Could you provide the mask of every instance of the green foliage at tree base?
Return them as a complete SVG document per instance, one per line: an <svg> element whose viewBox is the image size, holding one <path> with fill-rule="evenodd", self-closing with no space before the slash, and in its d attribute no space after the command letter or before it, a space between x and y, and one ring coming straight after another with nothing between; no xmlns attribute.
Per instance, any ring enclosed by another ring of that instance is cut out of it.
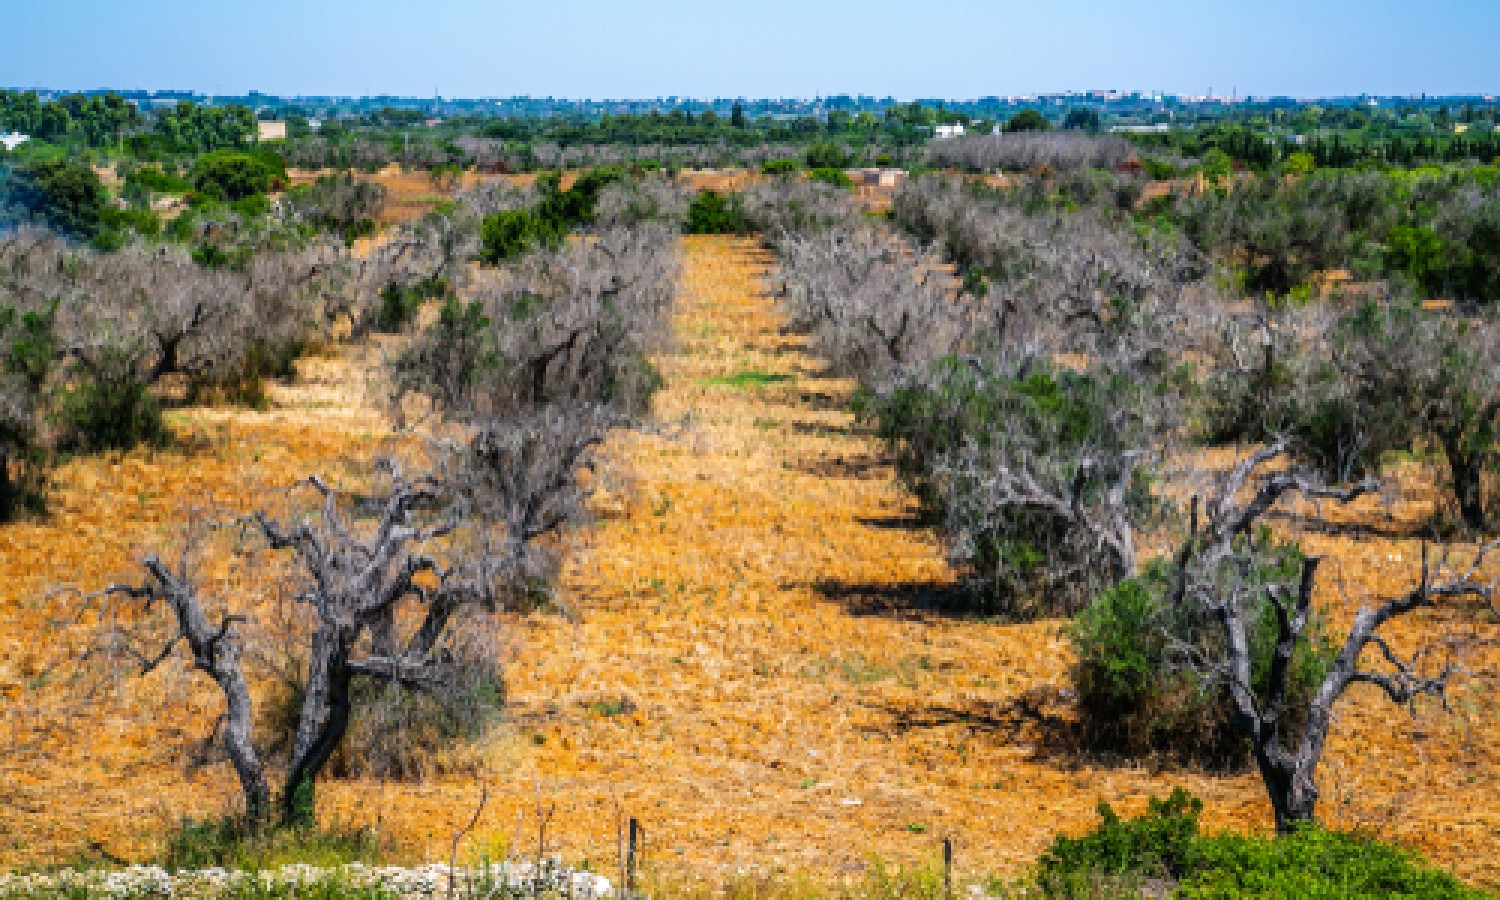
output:
<svg viewBox="0 0 1500 900"><path fill-rule="evenodd" d="M158 864L169 871L195 871L212 868L247 871L270 870L293 864L334 867L358 862L368 864L383 862L393 854L393 846L373 829L341 826L251 830L242 820L226 818L213 820L184 819L168 836Z"/></svg>
<svg viewBox="0 0 1500 900"><path fill-rule="evenodd" d="M1078 699L1083 742L1091 748L1131 757L1159 755L1216 769L1235 769L1248 763L1248 743L1231 720L1224 685L1193 669L1181 648L1190 645L1212 659L1222 639L1216 623L1177 608L1170 599L1177 577L1161 560L1153 560L1141 572L1102 591L1092 605L1081 611L1067 631L1077 657L1071 674ZM1300 643L1293 658L1288 701L1290 725L1297 726L1295 711L1304 708L1329 667L1334 652L1315 613L1309 628L1310 640ZM1275 608L1262 593L1246 605L1251 621L1252 676L1258 691L1268 682L1277 631ZM1294 583L1300 572L1302 557L1294 546L1266 546L1251 577L1259 584Z"/></svg>
<svg viewBox="0 0 1500 900"><path fill-rule="evenodd" d="M450 292L447 280L441 277L434 277L410 285L392 284L381 292L381 303L376 324L376 330L385 333L397 333L409 323L426 300L445 296Z"/></svg>
<svg viewBox="0 0 1500 900"><path fill-rule="evenodd" d="M534 249L559 245L565 232L556 221L547 219L530 210L502 210L484 219L481 225L479 260L485 264L494 265L514 259Z"/></svg>
<svg viewBox="0 0 1500 900"><path fill-rule="evenodd" d="M106 449L127 449L141 443L159 443L167 434L158 404L146 385L136 380L99 377L84 381L66 391L56 416L59 448L66 451L94 451Z"/></svg>

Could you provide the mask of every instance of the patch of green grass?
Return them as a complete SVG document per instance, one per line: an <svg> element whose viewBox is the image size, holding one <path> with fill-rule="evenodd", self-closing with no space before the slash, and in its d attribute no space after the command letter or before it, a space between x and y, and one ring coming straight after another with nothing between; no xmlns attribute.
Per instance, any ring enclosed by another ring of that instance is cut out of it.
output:
<svg viewBox="0 0 1500 900"><path fill-rule="evenodd" d="M201 821L186 818L168 837L158 864L169 871L199 870L214 867L248 871L276 869L293 863L328 868L354 863L377 864L392 861L397 847L373 829L339 825L315 828L270 829L256 832L247 831L239 821L227 819Z"/></svg>
<svg viewBox="0 0 1500 900"><path fill-rule="evenodd" d="M895 673L893 669L879 664L866 658L863 654L855 653L844 657L839 663L840 670L845 680L857 684L872 683L890 679Z"/></svg>
<svg viewBox="0 0 1500 900"><path fill-rule="evenodd" d="M603 717L613 717L629 712L629 704L625 699L596 700L585 705L590 712Z"/></svg>
<svg viewBox="0 0 1500 900"><path fill-rule="evenodd" d="M699 383L708 386L727 387L739 389L747 389L760 388L793 380L794 376L784 373L767 372L758 370L743 370L732 375L716 376L700 379Z"/></svg>

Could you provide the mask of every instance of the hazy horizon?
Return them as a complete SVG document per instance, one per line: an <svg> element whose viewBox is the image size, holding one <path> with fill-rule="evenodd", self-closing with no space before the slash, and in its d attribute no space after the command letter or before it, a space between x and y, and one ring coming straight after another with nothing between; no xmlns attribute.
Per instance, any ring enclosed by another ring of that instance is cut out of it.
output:
<svg viewBox="0 0 1500 900"><path fill-rule="evenodd" d="M24 35L0 62L0 84L66 90L188 90L217 95L242 95L254 90L279 96L548 97L572 99L727 98L808 98L844 94L880 97L965 99L1092 90L1153 91L1181 95L1327 97L1350 96L1482 95L1500 92L1500 65L1486 44L1500 29L1500 5L1476 0L1437 0L1421 6L1388 0L1265 1L1249 11L1171 0L1109 5L1063 0L1046 5L958 0L936 5L874 0L801 4L778 0L724 10L676 0L647 0L627 5L594 0L560 0L549 5L461 0L420 5L390 0L337 0L303 8L289 0L270 0L253 7L154 0L125 4L103 0L56 0L9 10L2 17L10 33Z"/></svg>

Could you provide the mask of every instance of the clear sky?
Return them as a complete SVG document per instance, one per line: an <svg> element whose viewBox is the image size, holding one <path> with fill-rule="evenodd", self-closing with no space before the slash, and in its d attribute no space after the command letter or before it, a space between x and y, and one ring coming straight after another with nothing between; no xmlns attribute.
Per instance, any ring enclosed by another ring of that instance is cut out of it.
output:
<svg viewBox="0 0 1500 900"><path fill-rule="evenodd" d="M24 87L190 89L213 93L444 95L449 97L536 96L610 98L676 96L808 97L838 93L953 98L1105 88L1268 95L1500 93L1500 0L1135 0L929 0L738 0L732 4L681 0L359 0L0 0L0 85Z"/></svg>

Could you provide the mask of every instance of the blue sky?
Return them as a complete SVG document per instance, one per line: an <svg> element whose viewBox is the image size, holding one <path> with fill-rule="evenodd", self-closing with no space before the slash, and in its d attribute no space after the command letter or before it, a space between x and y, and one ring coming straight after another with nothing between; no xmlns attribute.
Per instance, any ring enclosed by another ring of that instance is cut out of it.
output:
<svg viewBox="0 0 1500 900"><path fill-rule="evenodd" d="M953 98L1097 88L1307 96L1335 94L1500 93L1500 56L1492 47L1500 31L1500 0L1262 0L1253 4L1218 0L1100 0L930 0L741 0L729 4L676 0L554 0L550 2L342 0L0 0L0 85L69 88L185 88L217 93L346 94L603 97L809 96L840 93Z"/></svg>

